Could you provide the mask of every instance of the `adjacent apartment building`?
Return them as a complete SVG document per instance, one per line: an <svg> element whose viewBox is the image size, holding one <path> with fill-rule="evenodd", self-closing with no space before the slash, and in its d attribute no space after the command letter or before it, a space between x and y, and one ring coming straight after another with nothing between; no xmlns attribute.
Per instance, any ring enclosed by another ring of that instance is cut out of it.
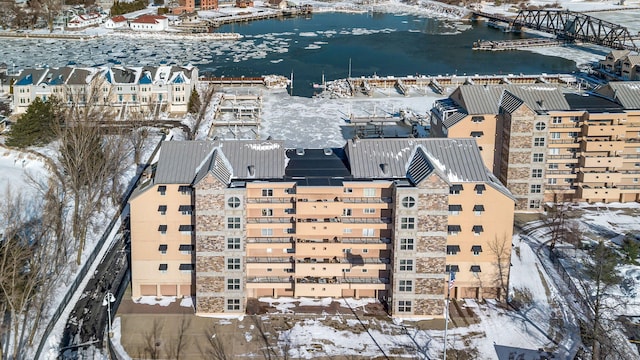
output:
<svg viewBox="0 0 640 360"><path fill-rule="evenodd" d="M369 139L350 141L342 148L308 149L287 149L282 141L244 141L240 140L167 142L162 145L158 161L149 179L136 189L130 200L131 224L132 294L134 298L142 296L195 296L195 310L198 315L245 313L247 301L264 297L333 297L376 298L383 302L394 317L443 317L450 271L457 274L451 297L503 298L508 276L515 199L485 167L474 139Z"/></svg>
<svg viewBox="0 0 640 360"><path fill-rule="evenodd" d="M436 101L431 111L432 137L476 138L485 164L516 197L516 209L520 211L538 211L545 202L559 199L595 202L623 202L640 200L640 82L612 82L593 93L570 92L553 85L542 84L522 85L463 85L454 91L449 98Z"/></svg>
<svg viewBox="0 0 640 360"><path fill-rule="evenodd" d="M191 92L198 84L198 68L191 66L166 66L127 67L121 66L87 68L73 67L24 69L15 75L10 75L6 86L13 95L13 113L18 114L24 113L35 98L46 100L52 97L60 98L69 105L90 106L109 106L118 112L133 111L148 111L155 112L164 111L172 113L186 113Z"/></svg>

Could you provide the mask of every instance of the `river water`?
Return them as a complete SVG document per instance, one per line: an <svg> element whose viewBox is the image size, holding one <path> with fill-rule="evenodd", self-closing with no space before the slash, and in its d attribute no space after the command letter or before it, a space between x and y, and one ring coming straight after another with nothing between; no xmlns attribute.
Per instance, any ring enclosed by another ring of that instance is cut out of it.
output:
<svg viewBox="0 0 640 360"><path fill-rule="evenodd" d="M161 63L194 64L200 68L200 72L217 76L256 76L268 74L277 74L289 77L293 71L295 95L309 96L313 94L312 82L319 83L324 75L327 80L348 77L350 67L352 76L391 75L401 76L420 74L428 75L443 74L500 74L569 73L577 70L575 62L559 57L542 55L526 51L491 52L471 50L472 43L479 39L492 40L511 39L521 35L506 33L487 27L484 22L474 23L418 17L413 15L377 14L318 13L307 18L301 17L257 21L223 26L217 31L241 33L245 37L238 41L209 41L156 37L121 38L114 36L105 36L97 39L81 41L73 40L1 39L3 50L0 61L19 68L45 65L54 66L73 64L90 66L120 63L131 66L156 65Z"/></svg>

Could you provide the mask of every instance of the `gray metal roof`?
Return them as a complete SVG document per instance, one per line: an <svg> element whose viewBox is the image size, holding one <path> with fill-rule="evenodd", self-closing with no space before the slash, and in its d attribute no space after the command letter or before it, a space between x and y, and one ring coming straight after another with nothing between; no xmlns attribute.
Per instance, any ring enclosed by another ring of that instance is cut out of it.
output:
<svg viewBox="0 0 640 360"><path fill-rule="evenodd" d="M210 171L223 182L228 182L231 178L238 179L263 179L284 178L285 154L284 141L234 140L223 140L221 141L171 141L163 143L160 152L154 183L159 184L191 184L194 180L199 181L206 173Z"/></svg>
<svg viewBox="0 0 640 360"><path fill-rule="evenodd" d="M347 144L347 151L354 178L372 179L381 178L407 178L410 161L413 161L417 151L423 151L431 167L443 173L449 182L485 182L489 180L488 171L484 165L478 148L474 139L425 138L415 139L395 139L369 139L349 140ZM386 164L387 174L383 173L381 164ZM425 167L422 172L417 172L415 176L419 173L423 173L430 171Z"/></svg>
<svg viewBox="0 0 640 360"><path fill-rule="evenodd" d="M90 75L92 75L92 71L90 71L86 69L78 68L74 68L72 73L71 74L68 79L67 84L72 85L85 85L89 83Z"/></svg>
<svg viewBox="0 0 640 360"><path fill-rule="evenodd" d="M501 105L502 93L507 91L525 103L533 110L537 112L542 112L552 110L569 110L570 107L564 98L562 91L556 85L542 84L502 84L498 85L463 85L459 87L462 101L459 105L463 107L468 114L497 114Z"/></svg>
<svg viewBox="0 0 640 360"><path fill-rule="evenodd" d="M613 99L621 104L624 108L629 110L634 109L632 110L640 109L640 81L627 81L623 82L609 82L602 91L598 90L597 92L606 96L609 93L613 93Z"/></svg>
<svg viewBox="0 0 640 360"><path fill-rule="evenodd" d="M206 141L168 141L163 143L160 152L155 176L154 183L159 184L189 184L195 179L196 171L211 154L216 145L214 142Z"/></svg>
<svg viewBox="0 0 640 360"><path fill-rule="evenodd" d="M447 117L442 123L445 128L449 128L464 119L468 114L462 111L457 111L453 113L447 116Z"/></svg>

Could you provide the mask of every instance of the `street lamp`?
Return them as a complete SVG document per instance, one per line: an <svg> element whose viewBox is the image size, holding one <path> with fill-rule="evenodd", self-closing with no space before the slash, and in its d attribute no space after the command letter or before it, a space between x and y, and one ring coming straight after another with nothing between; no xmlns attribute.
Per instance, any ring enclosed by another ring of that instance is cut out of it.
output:
<svg viewBox="0 0 640 360"><path fill-rule="evenodd" d="M116 300L113 294L109 290L105 295L103 299L102 306L107 306L108 318L108 333L110 338L112 338L113 334L111 326L111 308L110 304Z"/></svg>

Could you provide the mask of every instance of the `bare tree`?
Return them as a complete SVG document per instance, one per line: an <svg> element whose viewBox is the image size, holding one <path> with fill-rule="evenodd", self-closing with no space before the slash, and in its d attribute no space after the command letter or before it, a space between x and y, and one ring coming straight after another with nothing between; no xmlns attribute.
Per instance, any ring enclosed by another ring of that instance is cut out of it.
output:
<svg viewBox="0 0 640 360"><path fill-rule="evenodd" d="M63 0L32 0L28 2L30 7L37 15L45 20L47 24L49 31L53 32L54 21L59 14L62 10L63 4Z"/></svg>
<svg viewBox="0 0 640 360"><path fill-rule="evenodd" d="M187 337L187 332L190 327L192 319L183 314L180 324L177 329L177 333L176 337L169 340L165 347L165 352L168 358L180 360L181 356L185 349L189 347L191 339Z"/></svg>
<svg viewBox="0 0 640 360"><path fill-rule="evenodd" d="M225 347L224 342L218 337L215 325L212 330L207 330L205 334L208 341L205 346L200 343L197 344L199 351L205 358L213 360L230 360L234 358L232 354L231 355Z"/></svg>
<svg viewBox="0 0 640 360"><path fill-rule="evenodd" d="M508 285L511 255L511 239L509 239L505 236L501 238L496 236L493 240L488 243L489 250L493 256L494 264L496 271L496 277L495 281L499 284L500 288L498 298L507 297L508 291Z"/></svg>
<svg viewBox="0 0 640 360"><path fill-rule="evenodd" d="M153 326L151 331L145 332L143 335L145 343L144 352L150 359L159 359L161 354L162 336L163 326L158 319L154 319Z"/></svg>
<svg viewBox="0 0 640 360"><path fill-rule="evenodd" d="M551 239L548 247L553 251L558 241L562 240L564 235L565 229L564 227L566 212L568 208L568 203L564 199L564 194L560 193L553 193L553 201L550 207L547 209L544 221L547 226L551 231Z"/></svg>

